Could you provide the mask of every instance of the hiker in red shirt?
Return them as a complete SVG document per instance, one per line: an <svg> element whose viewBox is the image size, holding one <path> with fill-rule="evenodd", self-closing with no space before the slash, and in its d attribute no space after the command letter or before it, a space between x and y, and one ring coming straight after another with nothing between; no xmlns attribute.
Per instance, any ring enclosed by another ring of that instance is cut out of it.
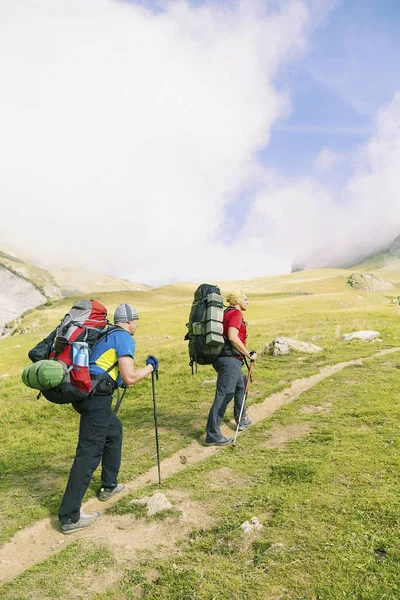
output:
<svg viewBox="0 0 400 600"><path fill-rule="evenodd" d="M235 291L228 295L227 300L230 306L225 311L223 321L223 334L226 341L223 350L213 364L213 368L217 371L218 375L214 401L209 413L206 429L205 445L226 445L232 442L232 438L222 436L220 424L230 401L234 398L234 415L236 423L238 423L244 396L246 377L242 370L245 357L252 361L257 360L257 353L249 352L246 347L247 329L242 312L246 311L248 306L247 296L243 292ZM246 406L244 406L239 426L240 431L250 426L252 422L246 415Z"/></svg>

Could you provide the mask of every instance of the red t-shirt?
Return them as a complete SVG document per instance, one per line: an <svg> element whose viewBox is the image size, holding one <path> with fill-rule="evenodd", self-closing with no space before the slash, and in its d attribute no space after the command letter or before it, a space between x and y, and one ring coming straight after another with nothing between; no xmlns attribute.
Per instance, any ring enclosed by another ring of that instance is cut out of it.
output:
<svg viewBox="0 0 400 600"><path fill-rule="evenodd" d="M223 319L223 334L225 338L228 338L228 331L229 327L233 327L238 329L238 335L240 340L246 345L246 341L247 333L246 326L243 319L243 316L240 310L236 309L232 309L225 311Z"/></svg>

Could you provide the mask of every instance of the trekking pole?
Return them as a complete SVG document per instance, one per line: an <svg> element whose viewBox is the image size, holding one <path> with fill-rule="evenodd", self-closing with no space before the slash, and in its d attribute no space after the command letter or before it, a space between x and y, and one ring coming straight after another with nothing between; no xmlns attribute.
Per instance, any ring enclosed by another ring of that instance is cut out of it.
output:
<svg viewBox="0 0 400 600"><path fill-rule="evenodd" d="M128 388L128 386L123 386L124 388L122 393L121 395L119 388L118 391L118 397L113 411L115 415L116 415L122 402L124 396Z"/></svg>
<svg viewBox="0 0 400 600"><path fill-rule="evenodd" d="M251 374L254 363L254 362L251 361L244 391L243 399L242 403L239 417L236 429L234 440L233 442L233 446L236 446L236 441L242 416L246 401L247 397L248 390L249 384L251 378Z"/></svg>
<svg viewBox="0 0 400 600"><path fill-rule="evenodd" d="M153 404L154 420L155 428L156 450L157 456L158 478L158 482L160 488L161 486L160 458L158 432L157 414L156 403L155 379L155 377L158 381L158 370L154 371L153 369L152 374L152 386Z"/></svg>

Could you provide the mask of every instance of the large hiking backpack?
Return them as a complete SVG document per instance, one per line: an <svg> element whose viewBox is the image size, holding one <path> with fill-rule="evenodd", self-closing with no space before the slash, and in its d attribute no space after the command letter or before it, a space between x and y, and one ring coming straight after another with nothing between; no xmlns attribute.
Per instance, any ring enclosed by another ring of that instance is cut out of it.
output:
<svg viewBox="0 0 400 600"><path fill-rule="evenodd" d="M225 341L223 335L223 314L224 316L223 304L224 300L220 293L220 289L217 286L208 284L201 284L195 291L194 297L187 325L188 331L184 339L189 341L188 348L190 359L190 364L193 374L193 364L205 365L213 363L222 351Z"/></svg>
<svg viewBox="0 0 400 600"><path fill-rule="evenodd" d="M23 382L29 387L39 390L47 400L59 404L69 403L85 398L99 382L92 386L92 381L89 371L89 355L95 344L114 328L107 320L107 309L99 302L95 300L78 300L62 319L59 326L46 338L29 351L28 356L34 364L25 368L22 375ZM53 363L57 362L57 369ZM109 370L115 367L114 364Z"/></svg>

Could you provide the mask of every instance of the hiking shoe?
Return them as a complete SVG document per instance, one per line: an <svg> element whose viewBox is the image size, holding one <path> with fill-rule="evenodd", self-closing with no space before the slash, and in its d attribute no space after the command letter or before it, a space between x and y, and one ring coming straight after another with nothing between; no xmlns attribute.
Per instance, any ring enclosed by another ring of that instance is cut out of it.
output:
<svg viewBox="0 0 400 600"><path fill-rule="evenodd" d="M242 431L248 427L252 425L252 421L246 416L241 421L238 428L238 431Z"/></svg>
<svg viewBox="0 0 400 600"><path fill-rule="evenodd" d="M230 444L233 440L233 438L229 437L222 437L217 440L210 440L206 438L204 444L204 445L209 446L213 445L220 446L224 446Z"/></svg>
<svg viewBox="0 0 400 600"><path fill-rule="evenodd" d="M98 497L99 501L106 501L110 498L115 494L122 492L125 486L123 484L119 484L114 488L106 488L102 487L99 492Z"/></svg>
<svg viewBox="0 0 400 600"><path fill-rule="evenodd" d="M68 523L61 523L61 529L62 533L67 534L72 533L81 529L89 526L93 524L100 518L101 514L97 512L90 514L86 514L80 511L80 517L77 523L72 522Z"/></svg>

